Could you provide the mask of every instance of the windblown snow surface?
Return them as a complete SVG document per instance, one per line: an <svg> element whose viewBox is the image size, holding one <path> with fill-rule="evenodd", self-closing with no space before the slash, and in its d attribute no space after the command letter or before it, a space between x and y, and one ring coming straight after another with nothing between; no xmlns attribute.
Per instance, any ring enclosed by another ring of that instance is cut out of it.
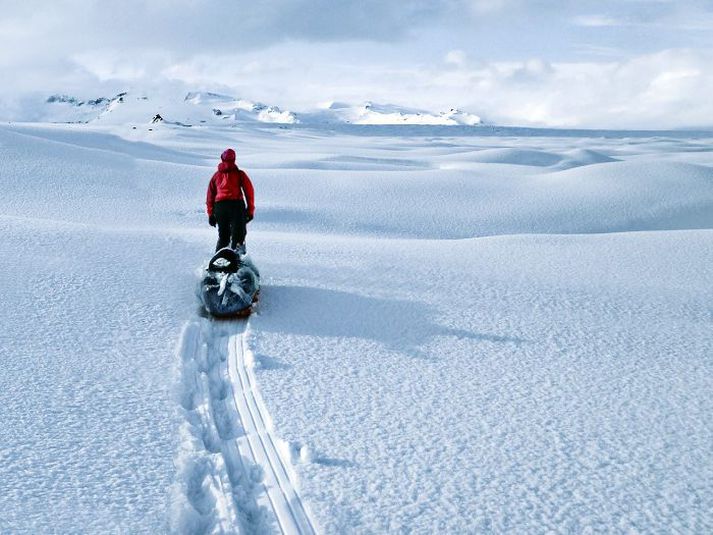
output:
<svg viewBox="0 0 713 535"><path fill-rule="evenodd" d="M212 127L18 124L0 126L0 411L0 532L380 533L710 533L713 524L713 136L691 133L583 132L419 127L285 128L258 126ZM199 268L209 256L216 238L203 212L204 191L219 152L231 145L256 185L257 209L247 246L263 277L261 301L250 321L216 322L201 315L194 292Z"/></svg>

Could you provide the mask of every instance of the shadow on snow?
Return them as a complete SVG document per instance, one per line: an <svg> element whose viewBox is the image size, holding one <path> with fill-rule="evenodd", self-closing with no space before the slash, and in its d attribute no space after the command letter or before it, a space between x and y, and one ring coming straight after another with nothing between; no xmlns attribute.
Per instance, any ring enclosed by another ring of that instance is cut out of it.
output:
<svg viewBox="0 0 713 535"><path fill-rule="evenodd" d="M262 313L260 330L287 334L342 338L358 338L376 341L391 349L419 357L427 356L420 348L435 337L442 336L462 338L481 342L522 344L527 341L521 338L497 334L483 333L441 325L433 321L434 310L420 302L369 297L347 292L301 286L263 286L261 303Z"/></svg>

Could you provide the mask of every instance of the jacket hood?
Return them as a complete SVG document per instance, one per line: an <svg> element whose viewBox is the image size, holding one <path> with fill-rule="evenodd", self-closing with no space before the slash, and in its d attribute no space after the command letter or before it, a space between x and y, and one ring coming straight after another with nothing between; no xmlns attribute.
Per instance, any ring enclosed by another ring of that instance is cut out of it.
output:
<svg viewBox="0 0 713 535"><path fill-rule="evenodd" d="M234 150L231 148L227 148L221 155L221 160L224 162L234 162L236 158L236 154Z"/></svg>

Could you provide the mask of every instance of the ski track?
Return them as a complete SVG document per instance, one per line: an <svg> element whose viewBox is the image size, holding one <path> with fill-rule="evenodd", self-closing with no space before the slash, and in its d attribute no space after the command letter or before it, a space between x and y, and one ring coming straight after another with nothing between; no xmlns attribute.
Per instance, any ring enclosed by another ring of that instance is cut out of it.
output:
<svg viewBox="0 0 713 535"><path fill-rule="evenodd" d="M315 535L317 528L297 490L296 477L287 458L281 456L281 442L274 434L271 419L259 392L252 368L253 356L248 346L249 324L247 320L229 321L203 320L189 323L184 329L179 348L182 375L180 401L185 413L187 432L182 432L182 439L177 458L179 492L173 514L173 530L184 533L271 533Z"/></svg>
<svg viewBox="0 0 713 535"><path fill-rule="evenodd" d="M316 530L298 493L294 483L295 477L291 472L289 464L280 454L272 428L272 423L258 389L252 368L253 356L247 347L248 327L243 333L231 337L229 343L228 373L233 387L233 397L245 434L238 442L241 451L245 454L250 453L252 458L265 472L263 483L282 533L287 534L297 533L307 535L316 534Z"/></svg>

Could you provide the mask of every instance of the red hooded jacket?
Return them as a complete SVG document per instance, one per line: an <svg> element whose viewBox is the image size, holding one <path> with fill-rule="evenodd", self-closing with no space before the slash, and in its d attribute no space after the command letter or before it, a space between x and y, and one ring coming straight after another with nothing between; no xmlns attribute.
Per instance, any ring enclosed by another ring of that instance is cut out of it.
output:
<svg viewBox="0 0 713 535"><path fill-rule="evenodd" d="M215 202L226 200L241 200L245 199L247 202L247 212L253 217L255 208L254 203L254 188L247 174L236 166L234 161L223 161L218 165L218 169L214 174L211 179L208 186L206 198L207 215L212 215Z"/></svg>

